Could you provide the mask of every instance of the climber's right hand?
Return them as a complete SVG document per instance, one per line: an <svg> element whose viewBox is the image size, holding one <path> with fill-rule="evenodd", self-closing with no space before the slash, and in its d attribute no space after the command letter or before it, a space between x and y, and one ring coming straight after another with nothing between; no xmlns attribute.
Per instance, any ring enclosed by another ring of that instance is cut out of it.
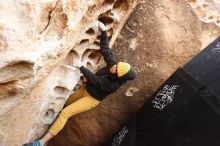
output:
<svg viewBox="0 0 220 146"><path fill-rule="evenodd" d="M79 62L73 65L72 66L78 69L83 65L82 62Z"/></svg>
<svg viewBox="0 0 220 146"><path fill-rule="evenodd" d="M107 28L106 27L103 23L99 21L98 24L99 29L102 31L106 31Z"/></svg>
<svg viewBox="0 0 220 146"><path fill-rule="evenodd" d="M77 69L81 67L83 65L73 65L73 67L77 68Z"/></svg>
<svg viewBox="0 0 220 146"><path fill-rule="evenodd" d="M76 70L80 68L80 67L84 65L80 62L81 63L79 63L72 65L61 65L61 67L64 67L72 70Z"/></svg>

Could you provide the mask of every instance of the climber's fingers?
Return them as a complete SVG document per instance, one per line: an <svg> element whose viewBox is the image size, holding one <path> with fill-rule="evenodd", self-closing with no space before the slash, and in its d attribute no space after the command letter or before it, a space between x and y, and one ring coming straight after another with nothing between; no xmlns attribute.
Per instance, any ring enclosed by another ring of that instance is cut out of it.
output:
<svg viewBox="0 0 220 146"><path fill-rule="evenodd" d="M103 23L99 21L98 25L100 30L102 31L106 31L106 27Z"/></svg>
<svg viewBox="0 0 220 146"><path fill-rule="evenodd" d="M75 71L79 68L78 66L66 65L61 65L61 67L63 67L67 69L69 69Z"/></svg>

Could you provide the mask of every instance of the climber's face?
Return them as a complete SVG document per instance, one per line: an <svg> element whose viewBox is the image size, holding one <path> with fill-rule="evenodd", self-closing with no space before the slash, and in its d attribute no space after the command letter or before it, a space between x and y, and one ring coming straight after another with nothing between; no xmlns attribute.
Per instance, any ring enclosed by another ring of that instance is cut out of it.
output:
<svg viewBox="0 0 220 146"><path fill-rule="evenodd" d="M117 65L113 65L110 69L110 71L112 74L116 74L117 72Z"/></svg>

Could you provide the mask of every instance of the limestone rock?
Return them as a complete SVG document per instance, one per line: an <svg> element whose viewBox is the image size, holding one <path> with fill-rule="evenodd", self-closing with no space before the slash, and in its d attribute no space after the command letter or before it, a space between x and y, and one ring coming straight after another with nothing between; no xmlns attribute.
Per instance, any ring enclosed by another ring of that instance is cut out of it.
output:
<svg viewBox="0 0 220 146"><path fill-rule="evenodd" d="M167 78L179 67L183 66L186 63L217 37L220 35L220 29L213 23L208 24L203 22L200 20L186 1L178 0L140 0L136 10L132 14L122 31L113 48L113 53L116 54L119 60L126 61L134 65L138 72L136 80L129 82L121 88L118 92L113 94L93 109L85 113L70 118L63 130L52 140L50 141L49 146L103 146L105 140L110 139L117 130L125 123L127 119L132 117L136 111ZM129 87L134 87L140 89L131 97L124 95Z"/></svg>
<svg viewBox="0 0 220 146"><path fill-rule="evenodd" d="M0 42L0 131L0 146L19 146L24 143L41 137L59 113L68 97L79 84L83 82L82 75L73 65L82 64L95 72L99 66L98 62L102 62L99 50L99 37L100 33L97 27L97 20L103 21L107 25L110 42L110 46L112 46L127 18L136 5L137 0L42 0L35 1L24 0L0 0L0 29L1 33ZM101 145L117 131L125 122L144 102L150 95L174 70L182 65L195 55L205 46L220 34L219 30L216 26L203 23L192 13L191 8L187 5L185 1L173 0L156 0L152 1L140 0L138 8L125 26L119 39L115 45L114 53L124 60L134 65L139 72L137 80L125 86L119 91L104 101L94 109L85 113L72 117L67 123L64 129L50 142L49 146L70 146L74 145L81 146L95 146ZM123 96L128 87L135 87L140 90L131 97Z"/></svg>
<svg viewBox="0 0 220 146"><path fill-rule="evenodd" d="M214 23L220 27L220 1L218 0L186 0L192 7L195 12L201 20L207 23Z"/></svg>
<svg viewBox="0 0 220 146"><path fill-rule="evenodd" d="M131 96L135 95L133 94L139 90L135 87L129 87L126 92L125 95L129 97L133 97Z"/></svg>
<svg viewBox="0 0 220 146"><path fill-rule="evenodd" d="M100 32L98 28L98 20L106 24L108 36L110 40L110 46L112 46L118 34L129 15L136 5L136 0L68 0L41 0L37 1L23 0L7 0L9 1L0 0L0 29L1 33L0 42L0 102L1 106L0 111L0 146L19 146L23 143L37 138L43 134L54 120L62 108L68 96L72 93L75 86L82 81L82 74L73 65L82 64L94 72L97 70L101 57L99 49L99 40Z"/></svg>

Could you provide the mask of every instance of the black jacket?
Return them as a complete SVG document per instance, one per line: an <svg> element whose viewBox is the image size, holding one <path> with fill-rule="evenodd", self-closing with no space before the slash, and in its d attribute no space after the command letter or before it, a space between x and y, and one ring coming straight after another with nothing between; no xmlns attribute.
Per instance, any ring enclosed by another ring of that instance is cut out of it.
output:
<svg viewBox="0 0 220 146"><path fill-rule="evenodd" d="M86 89L89 94L95 98L99 100L103 100L105 97L111 93L115 92L123 84L127 81L126 77L118 78L117 75L115 75L111 74L109 70L112 65L117 64L117 63L114 58L113 55L110 50L107 36L106 31L103 31L101 34L100 45L101 51L105 61L107 64L107 66L101 69L95 74L94 74L89 70L83 66L79 68L81 69L80 70L84 76L87 80Z"/></svg>

